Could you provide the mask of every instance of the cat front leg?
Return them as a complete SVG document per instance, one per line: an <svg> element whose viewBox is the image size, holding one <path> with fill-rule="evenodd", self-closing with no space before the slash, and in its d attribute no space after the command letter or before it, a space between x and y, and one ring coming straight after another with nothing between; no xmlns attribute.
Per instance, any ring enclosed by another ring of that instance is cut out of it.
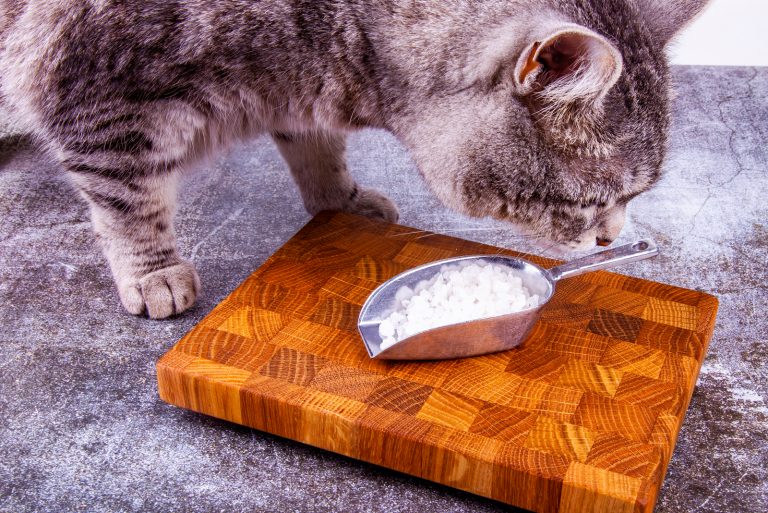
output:
<svg viewBox="0 0 768 513"><path fill-rule="evenodd" d="M306 210L313 215L323 210L335 210L358 214L391 222L397 221L399 214L397 208L392 201L377 191L359 187L348 172L345 154L345 135L324 131L314 131L306 133L273 132L272 136L280 152L288 164L292 175L299 188Z"/></svg>
<svg viewBox="0 0 768 513"><path fill-rule="evenodd" d="M70 177L90 206L93 226L104 253L108 260L123 305L130 313L159 319L180 313L192 306L200 289L200 281L194 266L180 257L177 250L173 221L176 199L177 173L164 170L151 174L139 175L133 170L122 170L103 166L70 161L65 163Z"/></svg>

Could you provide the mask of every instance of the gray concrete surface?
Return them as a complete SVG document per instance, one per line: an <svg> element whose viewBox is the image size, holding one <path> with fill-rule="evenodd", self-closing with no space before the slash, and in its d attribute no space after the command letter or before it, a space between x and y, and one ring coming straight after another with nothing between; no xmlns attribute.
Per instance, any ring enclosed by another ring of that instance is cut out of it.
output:
<svg viewBox="0 0 768 513"><path fill-rule="evenodd" d="M183 190L178 223L181 250L196 261L206 291L197 306L182 317L160 323L133 317L122 312L105 263L95 246L86 209L54 166L22 138L5 138L0 149L0 512L130 511L419 512L426 513L510 511L503 505L166 405L156 395L154 361L309 219L273 145L264 138L239 147L206 170L189 177ZM634 201L622 240L653 236L664 250L660 258L625 269L627 273L716 294L722 300L716 331L656 509L659 513L768 512L768 324L766 320L768 244L768 164L768 68L676 68L678 90L666 177L658 187ZM465 219L446 210L429 194L401 146L386 133L365 131L350 138L350 162L361 182L388 192L400 204L403 224L525 250L528 246L498 222Z"/></svg>

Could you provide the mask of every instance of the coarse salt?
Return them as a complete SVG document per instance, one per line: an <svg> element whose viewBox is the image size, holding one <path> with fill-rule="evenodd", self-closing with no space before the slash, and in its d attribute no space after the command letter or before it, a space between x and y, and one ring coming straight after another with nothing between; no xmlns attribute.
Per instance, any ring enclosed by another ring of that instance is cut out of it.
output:
<svg viewBox="0 0 768 513"><path fill-rule="evenodd" d="M379 324L379 333L382 339L380 349L384 350L403 339L424 331L441 326L517 312L532 307L538 306L540 299L537 294L533 294L524 286L520 277L510 267L479 260L472 263L465 262L443 266L433 278L419 282L413 289L405 285L396 291L394 311Z"/></svg>

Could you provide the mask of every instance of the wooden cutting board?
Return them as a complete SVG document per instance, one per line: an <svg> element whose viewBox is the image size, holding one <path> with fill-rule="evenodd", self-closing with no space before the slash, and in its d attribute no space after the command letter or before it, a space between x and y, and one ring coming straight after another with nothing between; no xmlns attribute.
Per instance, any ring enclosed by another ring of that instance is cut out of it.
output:
<svg viewBox="0 0 768 513"><path fill-rule="evenodd" d="M606 272L597 272L562 281L523 347L496 354L451 361L408 363L370 360L355 327L360 306L378 284L408 268L442 258L468 254L500 253L520 256L507 250L346 214L320 213L157 362L160 398L176 405L539 512L652 512L714 325L718 301L708 294ZM548 268L554 263L541 258L525 257Z"/></svg>

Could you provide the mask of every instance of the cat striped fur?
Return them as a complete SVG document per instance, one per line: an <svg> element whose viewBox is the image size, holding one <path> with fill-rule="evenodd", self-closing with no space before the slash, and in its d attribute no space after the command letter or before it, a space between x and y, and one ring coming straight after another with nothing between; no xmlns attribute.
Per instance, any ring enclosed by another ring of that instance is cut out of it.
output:
<svg viewBox="0 0 768 513"><path fill-rule="evenodd" d="M617 237L628 201L653 185L660 175L667 132L669 80L664 46L675 33L704 7L707 1L627 0L219 0L0 0L0 100L8 105L59 162L90 207L95 232L112 271L122 303L129 312L162 319L190 308L201 288L194 266L178 253L173 222L179 177L199 162L241 140L269 132L291 170L307 211L342 210L395 221L399 211L383 194L357 185L345 163L345 136L365 126L390 130L405 144L428 185L446 205L466 214L507 219L561 250L584 250Z"/></svg>

